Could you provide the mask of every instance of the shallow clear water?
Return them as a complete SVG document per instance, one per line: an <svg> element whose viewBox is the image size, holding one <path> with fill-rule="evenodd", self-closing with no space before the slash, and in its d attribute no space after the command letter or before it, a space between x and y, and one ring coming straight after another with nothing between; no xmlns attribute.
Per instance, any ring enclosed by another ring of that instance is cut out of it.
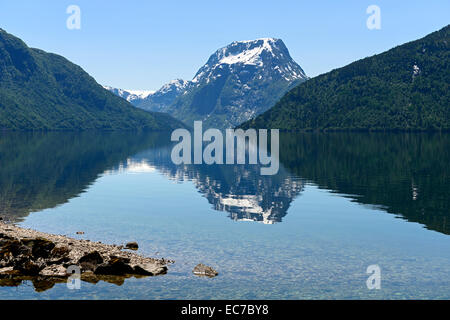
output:
<svg viewBox="0 0 450 320"><path fill-rule="evenodd" d="M68 290L64 283L43 292L36 293L31 283L26 282L18 287L0 287L1 299L247 299L361 299L450 298L450 287L449 136L418 134L289 134L280 136L281 167L277 176L260 176L258 166L176 166L171 163L168 134L134 133L82 133L17 134L10 133L0 136L1 215L23 226L43 231L110 243L139 242L141 254L175 260L167 275L137 279L127 279L122 286L103 282L95 285L83 282L80 290ZM369 290L366 285L368 266L375 264L381 268L381 290ZM219 270L219 276L211 279L193 276L192 268L200 262ZM76 231L84 231L85 235L77 236Z"/></svg>

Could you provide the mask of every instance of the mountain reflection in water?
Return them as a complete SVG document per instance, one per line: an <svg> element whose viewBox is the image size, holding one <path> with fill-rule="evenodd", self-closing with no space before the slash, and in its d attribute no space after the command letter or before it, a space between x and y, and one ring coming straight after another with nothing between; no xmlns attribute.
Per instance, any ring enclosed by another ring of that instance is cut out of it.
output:
<svg viewBox="0 0 450 320"><path fill-rule="evenodd" d="M335 192L363 205L375 206L410 221L423 224L429 229L450 235L449 181L450 143L448 134L346 133L324 133L280 134L280 170L276 176L261 176L259 165L174 165L170 158L171 148L170 133L126 132L86 132L82 133L4 133L0 137L0 215L14 221L24 219L29 213L60 205L88 190L90 185L101 175L123 172L151 172L156 170L174 181L192 181L198 190L217 211L226 211L232 220L256 221L270 224L282 221L294 199L300 196L306 182Z"/></svg>

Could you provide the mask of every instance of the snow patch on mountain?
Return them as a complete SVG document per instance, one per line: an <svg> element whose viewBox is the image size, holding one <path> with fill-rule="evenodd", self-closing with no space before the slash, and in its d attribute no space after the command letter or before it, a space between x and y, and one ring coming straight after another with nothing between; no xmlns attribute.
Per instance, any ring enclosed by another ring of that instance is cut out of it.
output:
<svg viewBox="0 0 450 320"><path fill-rule="evenodd" d="M220 52L219 64L232 64L241 63L249 65L257 65L262 66L263 64L261 57L262 52L265 51L270 52L274 56L272 46L275 46L276 39L268 38L264 38L251 41L235 41L230 45L221 49ZM229 49L231 49L240 45L245 44L248 48L239 53L235 54ZM261 42L262 40L262 44L257 44Z"/></svg>
<svg viewBox="0 0 450 320"><path fill-rule="evenodd" d="M132 95L134 95L141 99L144 99L150 95L155 93L157 91L153 90L135 90L123 89L128 92Z"/></svg>
<svg viewBox="0 0 450 320"><path fill-rule="evenodd" d="M144 99L151 95L155 93L155 91L149 90L132 90L115 88L110 86L103 86L106 90L110 91L115 94L130 102L131 102Z"/></svg>
<svg viewBox="0 0 450 320"><path fill-rule="evenodd" d="M159 93L163 94L173 90L178 91L183 91L188 87L190 82L185 80L179 79L175 79L164 85L157 91L154 93Z"/></svg>
<svg viewBox="0 0 450 320"><path fill-rule="evenodd" d="M301 80L309 79L299 65L295 63L290 56L289 52L282 40L274 38L260 38L262 39L239 41L235 41L225 47L218 50L210 57L208 61L198 72L192 81L194 83L198 83L203 82L208 83L221 75L215 70L227 67L233 71L246 66L261 68L270 68L275 69L280 73L281 77L288 81Z"/></svg>

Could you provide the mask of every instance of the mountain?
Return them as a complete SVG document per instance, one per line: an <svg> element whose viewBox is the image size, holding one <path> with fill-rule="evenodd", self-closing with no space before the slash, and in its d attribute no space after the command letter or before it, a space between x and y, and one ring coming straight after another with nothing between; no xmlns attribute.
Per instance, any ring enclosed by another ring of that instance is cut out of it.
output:
<svg viewBox="0 0 450 320"><path fill-rule="evenodd" d="M236 41L227 46L216 51L199 70L192 81L175 80L164 86L158 91L144 99L132 101L134 105L144 110L166 112L190 125L196 120L203 120L206 127L214 126L218 128L233 127L265 111L272 106L291 88L308 79L301 67L291 58L288 50L282 40L269 38L249 41Z"/></svg>
<svg viewBox="0 0 450 320"><path fill-rule="evenodd" d="M163 86L157 91L150 95L146 98L141 100L134 103L137 107L150 111L164 112L168 112L168 107L174 103L174 101L190 87L190 82L180 79L176 79Z"/></svg>
<svg viewBox="0 0 450 320"><path fill-rule="evenodd" d="M144 90L133 90L119 89L108 86L103 86L106 90L110 91L116 95L128 101L128 102L139 101L144 99L155 92L156 91Z"/></svg>
<svg viewBox="0 0 450 320"><path fill-rule="evenodd" d="M141 129L166 130L183 126L179 121L174 119L166 114L146 112L135 108L130 104L106 90L78 66L58 55L45 52L41 50L30 48L21 40L0 29L0 129L7 130L69 130L102 129L110 130L117 129Z"/></svg>
<svg viewBox="0 0 450 320"><path fill-rule="evenodd" d="M296 87L286 94L273 108L256 118L242 125L243 128L276 128L288 130L328 129L389 130L450 130L450 49L450 25L446 27L419 40L404 44L381 54L360 60L349 65L314 78Z"/></svg>

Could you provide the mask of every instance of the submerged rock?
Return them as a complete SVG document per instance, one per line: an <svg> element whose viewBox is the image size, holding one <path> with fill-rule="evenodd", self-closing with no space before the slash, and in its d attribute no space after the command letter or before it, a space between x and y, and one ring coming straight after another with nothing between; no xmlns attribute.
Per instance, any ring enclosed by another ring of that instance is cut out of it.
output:
<svg viewBox="0 0 450 320"><path fill-rule="evenodd" d="M198 276L214 277L218 275L218 272L212 268L208 266L202 264L198 264L193 270L193 273Z"/></svg>
<svg viewBox="0 0 450 320"><path fill-rule="evenodd" d="M156 266L153 264L145 263L141 263L143 264L138 264L134 265L133 269L135 274L147 276L152 276L160 274L164 274L168 271L166 266Z"/></svg>

